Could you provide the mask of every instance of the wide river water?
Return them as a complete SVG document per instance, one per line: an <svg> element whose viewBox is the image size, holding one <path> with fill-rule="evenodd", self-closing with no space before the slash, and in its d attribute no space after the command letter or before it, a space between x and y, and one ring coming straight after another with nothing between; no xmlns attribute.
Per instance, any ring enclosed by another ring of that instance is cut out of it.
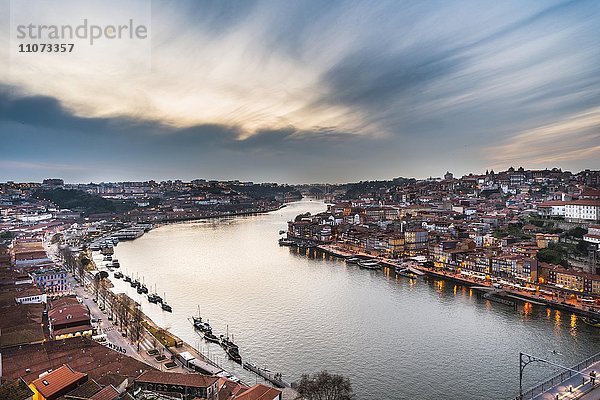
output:
<svg viewBox="0 0 600 400"><path fill-rule="evenodd" d="M600 331L585 324L576 316L547 308L528 305L513 308L481 299L468 288L445 281L420 278L412 281L389 270L367 271L313 251L309 254L278 245L279 231L287 229L287 221L303 212L315 213L327 209L323 202L304 200L267 214L206 220L162 226L131 242L121 242L114 251L125 273L139 276L150 287L155 285L173 307L173 313L165 313L121 281L112 279L118 291L125 291L142 304L143 311L161 325L196 347L247 383L255 383L258 378L229 360L219 346L205 343L193 330L189 317L198 313L209 320L217 336L225 333L228 325L244 359L282 374L285 380L294 381L304 373L313 373L324 369L349 376L358 399L508 399L518 392L519 350L569 366L600 351ZM532 385L555 370L533 363L525 369L526 386Z"/></svg>

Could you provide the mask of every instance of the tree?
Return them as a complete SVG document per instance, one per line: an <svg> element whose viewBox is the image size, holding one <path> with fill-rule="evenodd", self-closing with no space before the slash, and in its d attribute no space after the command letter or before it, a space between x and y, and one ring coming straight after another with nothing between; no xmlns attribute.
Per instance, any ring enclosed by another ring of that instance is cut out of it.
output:
<svg viewBox="0 0 600 400"><path fill-rule="evenodd" d="M108 310L107 310L110 314L110 318L113 319L117 318L118 300L117 296L112 292L108 291L107 295L108 305Z"/></svg>
<svg viewBox="0 0 600 400"><path fill-rule="evenodd" d="M341 375L331 374L325 370L313 375L303 374L299 382L297 389L303 399L310 400L348 400L353 397L353 393L349 379Z"/></svg>
<svg viewBox="0 0 600 400"><path fill-rule="evenodd" d="M59 249L59 255L62 260L65 267L66 267L73 273L75 272L75 268L77 264L76 260L69 246L66 246Z"/></svg>
<svg viewBox="0 0 600 400"><path fill-rule="evenodd" d="M108 284L106 279L101 278L99 283L99 287L98 291L99 291L100 302L102 303L102 307L106 309L107 305L107 300L109 292Z"/></svg>
<svg viewBox="0 0 600 400"><path fill-rule="evenodd" d="M562 255L560 251L553 249L549 248L545 248L538 251L537 256L538 261L553 264L558 264L560 263L562 259Z"/></svg>
<svg viewBox="0 0 600 400"><path fill-rule="evenodd" d="M144 328L142 323L143 321L143 315L139 304L135 304L132 315L132 319L130 329L130 338L132 342L137 344L137 350L140 351L140 343L143 337L143 330Z"/></svg>
<svg viewBox="0 0 600 400"><path fill-rule="evenodd" d="M92 288L93 292L96 302L98 302L101 284L100 283L101 278L99 274L97 274L94 277L93 281L92 279Z"/></svg>
<svg viewBox="0 0 600 400"><path fill-rule="evenodd" d="M118 313L120 322L121 329L123 329L123 325L127 326L128 324L130 314L131 302L130 298L126 294L121 294L119 301Z"/></svg>
<svg viewBox="0 0 600 400"><path fill-rule="evenodd" d="M568 235L577 238L582 239L583 237L587 232L587 230L581 227L576 227L568 231Z"/></svg>

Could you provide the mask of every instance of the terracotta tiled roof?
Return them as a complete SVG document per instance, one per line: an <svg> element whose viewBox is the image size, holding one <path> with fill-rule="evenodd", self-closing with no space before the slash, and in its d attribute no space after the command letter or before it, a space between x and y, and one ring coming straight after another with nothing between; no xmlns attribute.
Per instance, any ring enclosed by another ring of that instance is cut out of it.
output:
<svg viewBox="0 0 600 400"><path fill-rule="evenodd" d="M234 398L241 393L250 388L240 383L234 382L226 378L220 378L218 383L219 388L218 392L219 400L230 400Z"/></svg>
<svg viewBox="0 0 600 400"><path fill-rule="evenodd" d="M161 384L168 384L179 385L189 387L206 388L217 382L219 378L211 376L198 374L188 374L174 373L155 371L146 371L134 380L138 382Z"/></svg>
<svg viewBox="0 0 600 400"><path fill-rule="evenodd" d="M87 379L87 374L74 371L67 365L64 365L59 368L44 376L33 381L33 384L42 395L46 398L54 396L69 386L81 380Z"/></svg>
<svg viewBox="0 0 600 400"><path fill-rule="evenodd" d="M74 369L88 374L89 378L93 379L101 385L108 385L119 386L125 378L132 380L145 370L152 369L152 367L126 355L114 351L87 338L80 337L57 341L50 341L39 344L3 349L3 376L8 379L16 379L21 375L26 382L31 382L46 370L68 364ZM30 372L25 371L30 368Z"/></svg>
<svg viewBox="0 0 600 400"><path fill-rule="evenodd" d="M77 299L69 297L65 297L54 301L48 313L48 317L53 325L57 325L76 322L89 321L90 318L89 311L86 305L79 303Z"/></svg>
<svg viewBox="0 0 600 400"><path fill-rule="evenodd" d="M13 382L0 386L0 399L5 400L25 400L30 398L34 394L28 386L21 378Z"/></svg>
<svg viewBox="0 0 600 400"><path fill-rule="evenodd" d="M591 200L584 199L580 200L574 200L567 202L567 205L571 205L590 206L599 206L600 208L600 200Z"/></svg>
<svg viewBox="0 0 600 400"><path fill-rule="evenodd" d="M257 384L241 394L235 397L236 400L272 400L277 398L283 393L279 390L262 384Z"/></svg>
<svg viewBox="0 0 600 400"><path fill-rule="evenodd" d="M75 389L69 392L68 395L73 397L82 398L88 398L92 396L101 390L102 390L102 386L101 386L94 380L92 379L87 382L79 386Z"/></svg>
<svg viewBox="0 0 600 400"><path fill-rule="evenodd" d="M112 385L106 387L97 393L92 396L89 400L113 400L118 398L119 394L119 393Z"/></svg>
<svg viewBox="0 0 600 400"><path fill-rule="evenodd" d="M544 202L537 204L537 207L546 207L559 206L563 206L568 202L564 201L547 201L545 202Z"/></svg>
<svg viewBox="0 0 600 400"><path fill-rule="evenodd" d="M581 196L600 196L600 190L593 188L586 188L582 191Z"/></svg>

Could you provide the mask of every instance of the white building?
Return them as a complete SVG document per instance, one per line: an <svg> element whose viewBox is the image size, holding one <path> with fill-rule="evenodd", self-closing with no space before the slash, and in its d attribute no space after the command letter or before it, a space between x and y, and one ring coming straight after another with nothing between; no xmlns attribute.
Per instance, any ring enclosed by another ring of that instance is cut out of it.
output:
<svg viewBox="0 0 600 400"><path fill-rule="evenodd" d="M600 200L589 200L573 200L566 203L565 208L565 219L570 222L600 222Z"/></svg>
<svg viewBox="0 0 600 400"><path fill-rule="evenodd" d="M540 216L549 217L565 217L565 210L567 202L563 201L547 201L537 205L538 212Z"/></svg>
<svg viewBox="0 0 600 400"><path fill-rule="evenodd" d="M599 251L600 249L600 225L593 225L588 228L588 232L585 236L584 234L584 239L585 241L596 245Z"/></svg>
<svg viewBox="0 0 600 400"><path fill-rule="evenodd" d="M20 295L15 297L15 299L16 303L23 304L36 304L47 303L47 296L44 292L44 294L24 295Z"/></svg>

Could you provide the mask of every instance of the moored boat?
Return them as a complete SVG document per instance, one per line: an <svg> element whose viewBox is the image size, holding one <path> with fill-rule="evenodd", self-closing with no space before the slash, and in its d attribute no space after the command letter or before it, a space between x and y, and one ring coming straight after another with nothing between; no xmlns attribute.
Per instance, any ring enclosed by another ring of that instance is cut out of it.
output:
<svg viewBox="0 0 600 400"><path fill-rule="evenodd" d="M358 262L359 267L366 269L376 270L381 269L381 265L379 261L370 261L362 260Z"/></svg>
<svg viewBox="0 0 600 400"><path fill-rule="evenodd" d="M294 246L295 244L295 242L289 239L282 238L278 240L280 246Z"/></svg>
<svg viewBox="0 0 600 400"><path fill-rule="evenodd" d="M199 330L203 332L211 332L212 334L212 329L208 321L204 322L200 314L200 307L198 304L198 316L192 316L192 317L194 328Z"/></svg>
<svg viewBox="0 0 600 400"><path fill-rule="evenodd" d="M212 329L208 322L204 322L201 317L192 317L193 319L193 323L195 328L203 332L212 331Z"/></svg>
<svg viewBox="0 0 600 400"><path fill-rule="evenodd" d="M161 298L161 306L162 310L169 312L172 312L172 308L166 301L166 295L165 293L162 300Z"/></svg>
<svg viewBox="0 0 600 400"><path fill-rule="evenodd" d="M153 293L152 294L148 294L148 296L147 297L149 302L156 304L160 302L160 298L157 294Z"/></svg>
<svg viewBox="0 0 600 400"><path fill-rule="evenodd" d="M118 271L114 273L114 277L117 279L119 279L123 277L123 274L120 272Z"/></svg>
<svg viewBox="0 0 600 400"><path fill-rule="evenodd" d="M600 328L600 319L591 318L587 317L583 317L582 319L584 323L594 327Z"/></svg>
<svg viewBox="0 0 600 400"><path fill-rule="evenodd" d="M242 360L240 353L239 355L239 350L238 346L234 343L233 334L231 339L229 339L229 330L227 324L227 332L226 336L220 335L220 345L225 351L229 358L236 362L236 363L241 364Z"/></svg>
<svg viewBox="0 0 600 400"><path fill-rule="evenodd" d="M150 302L154 304L162 303L163 299L158 295L156 284L155 287L155 289L153 293L150 294L149 293L147 297L149 302Z"/></svg>
<svg viewBox="0 0 600 400"><path fill-rule="evenodd" d="M395 270L396 274L399 275L404 276L409 278L414 279L417 277L416 274L415 274L407 268L405 267L396 267Z"/></svg>
<svg viewBox="0 0 600 400"><path fill-rule="evenodd" d="M242 359L239 353L239 349L237 345L231 340L227 337L221 335L220 340L220 345L222 346L229 358L241 365Z"/></svg>
<svg viewBox="0 0 600 400"><path fill-rule="evenodd" d="M211 330L204 332L204 339L210 342L217 343L217 345L220 341L219 338L215 335L213 334Z"/></svg>

